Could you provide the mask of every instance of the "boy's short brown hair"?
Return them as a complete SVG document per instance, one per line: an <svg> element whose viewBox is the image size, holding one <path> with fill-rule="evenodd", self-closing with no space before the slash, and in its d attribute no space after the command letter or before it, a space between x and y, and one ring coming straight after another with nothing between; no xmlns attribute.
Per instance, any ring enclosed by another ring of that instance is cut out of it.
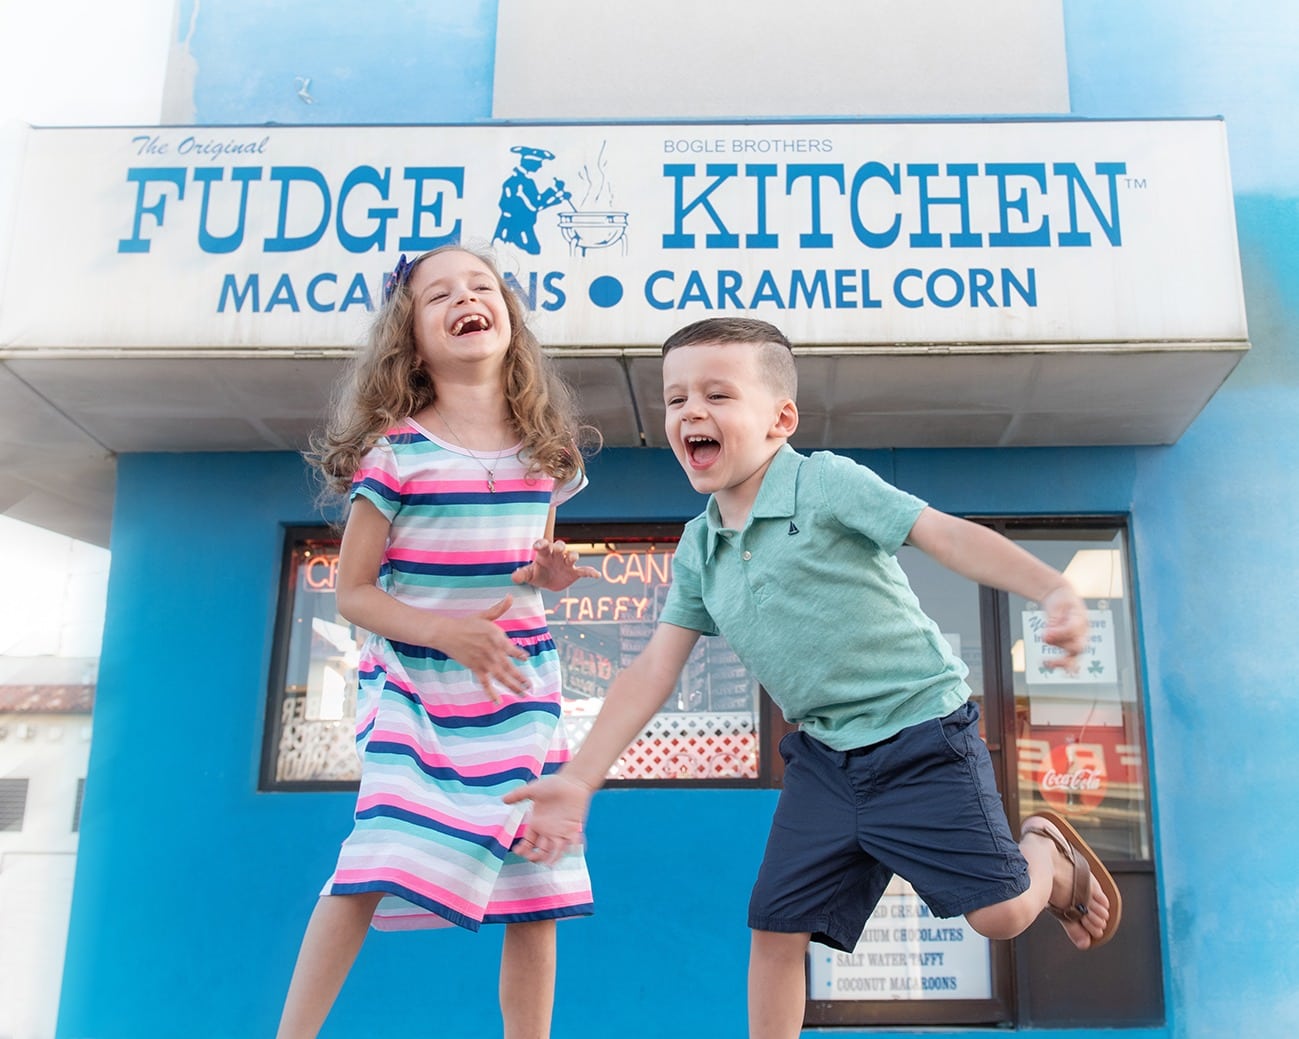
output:
<svg viewBox="0 0 1299 1039"><path fill-rule="evenodd" d="M687 325L671 335L663 344L662 353L664 357L673 349L693 345L742 343L758 346L761 370L770 388L780 395L796 401L797 389L797 374L790 341L776 326L762 320L747 318L709 318Z"/></svg>

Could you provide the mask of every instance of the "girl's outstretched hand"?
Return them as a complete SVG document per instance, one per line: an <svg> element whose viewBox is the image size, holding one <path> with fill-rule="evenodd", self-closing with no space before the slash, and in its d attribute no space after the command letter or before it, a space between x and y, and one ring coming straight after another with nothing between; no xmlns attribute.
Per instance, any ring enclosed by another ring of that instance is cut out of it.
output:
<svg viewBox="0 0 1299 1039"><path fill-rule="evenodd" d="M514 644L494 622L508 610L513 598L508 595L484 611L470 616L442 618L436 647L472 672L492 700L499 703L498 685L516 695L523 695L528 689L528 680L511 661L527 659L527 652Z"/></svg>
<svg viewBox="0 0 1299 1039"><path fill-rule="evenodd" d="M559 539L553 542L543 538L534 543L535 556L533 561L514 571L511 579L517 584L530 584L538 588L553 591L561 591L582 577L599 577L600 573L594 567L578 565L579 557L576 552L569 550L565 542Z"/></svg>
<svg viewBox="0 0 1299 1039"><path fill-rule="evenodd" d="M583 827L593 792L590 787L561 769L558 773L541 778L506 793L503 799L508 804L531 801L531 810L523 832L513 849L517 854L534 862L553 864L558 861L570 846L581 843Z"/></svg>

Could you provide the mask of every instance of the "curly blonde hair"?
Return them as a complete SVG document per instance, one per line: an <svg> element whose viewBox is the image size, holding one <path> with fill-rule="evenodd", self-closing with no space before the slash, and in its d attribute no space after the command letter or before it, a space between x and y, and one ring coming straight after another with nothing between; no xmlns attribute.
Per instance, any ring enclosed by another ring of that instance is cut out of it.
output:
<svg viewBox="0 0 1299 1039"><path fill-rule="evenodd" d="M457 244L445 246L419 255L372 322L366 346L353 359L336 386L326 426L312 436L305 458L321 473L328 491L345 497L363 456L385 432L435 401L437 389L420 360L414 338L414 298L409 287L414 268L430 256L457 250L481 261L497 280L509 317L512 335L504 359L503 388L513 429L520 439L532 473L545 473L563 483L585 468L579 445L599 439L593 428L580 424L574 396L528 328L523 304L505 282L491 257Z"/></svg>

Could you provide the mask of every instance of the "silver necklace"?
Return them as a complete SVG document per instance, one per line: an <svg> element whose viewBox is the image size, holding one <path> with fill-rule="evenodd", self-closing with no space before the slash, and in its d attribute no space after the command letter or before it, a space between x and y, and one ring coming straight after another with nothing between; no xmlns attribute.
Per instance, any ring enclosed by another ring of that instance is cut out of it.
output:
<svg viewBox="0 0 1299 1039"><path fill-rule="evenodd" d="M508 446L500 451L493 460L490 468L482 457L481 458L465 445L434 403L433 408L438 417L456 444L478 463L485 473L487 478L486 482L489 493L495 493L495 471L508 450Z"/></svg>

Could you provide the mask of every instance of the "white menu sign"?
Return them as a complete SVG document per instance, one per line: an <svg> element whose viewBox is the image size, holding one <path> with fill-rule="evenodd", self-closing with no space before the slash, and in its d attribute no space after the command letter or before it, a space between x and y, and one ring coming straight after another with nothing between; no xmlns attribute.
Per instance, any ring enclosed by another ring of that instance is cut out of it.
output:
<svg viewBox="0 0 1299 1039"><path fill-rule="evenodd" d="M808 968L809 998L817 1000L991 999L990 943L961 917L942 919L935 917L907 883L895 877L869 920L853 953L843 953L815 942L810 946Z"/></svg>
<svg viewBox="0 0 1299 1039"><path fill-rule="evenodd" d="M1080 655L1076 670L1048 666L1048 662L1063 657L1062 650L1043 641L1048 618L1044 611L1028 610L1022 612L1025 656L1025 678L1028 683L1061 685L1094 684L1114 685L1119 682L1113 614L1110 609L1088 609L1089 627L1088 644Z"/></svg>

